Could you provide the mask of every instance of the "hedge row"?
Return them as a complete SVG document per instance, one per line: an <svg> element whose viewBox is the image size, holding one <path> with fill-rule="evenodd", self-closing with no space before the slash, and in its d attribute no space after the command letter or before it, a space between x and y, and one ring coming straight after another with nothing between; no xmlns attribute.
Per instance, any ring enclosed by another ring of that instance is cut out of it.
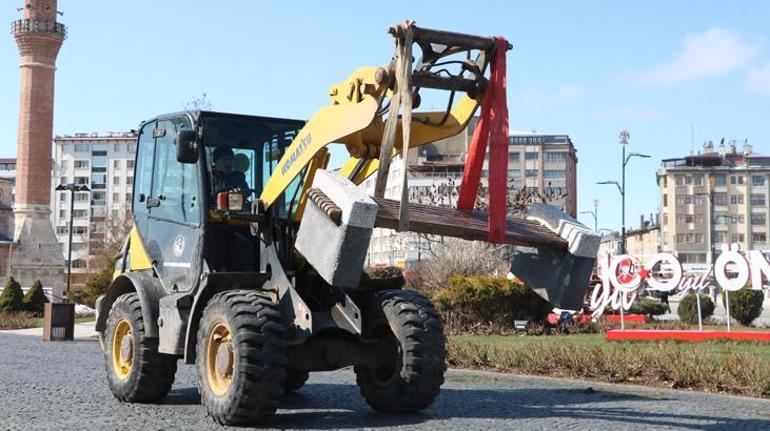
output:
<svg viewBox="0 0 770 431"><path fill-rule="evenodd" d="M28 311L36 313L42 313L44 304L48 301L44 293L42 285L40 281L36 280L31 288L24 294L20 285L12 276L7 281L5 287L0 295L0 311L8 312L19 311Z"/></svg>

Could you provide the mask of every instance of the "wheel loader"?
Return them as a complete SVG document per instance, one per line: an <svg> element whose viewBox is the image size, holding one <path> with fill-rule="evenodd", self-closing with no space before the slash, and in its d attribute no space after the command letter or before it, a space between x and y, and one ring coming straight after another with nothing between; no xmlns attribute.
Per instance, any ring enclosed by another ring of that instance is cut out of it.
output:
<svg viewBox="0 0 770 431"><path fill-rule="evenodd" d="M394 93L394 62L383 67L362 67L329 89L330 102L307 121L200 111L162 115L142 123L138 132L132 207L133 225L117 256L114 279L97 302L97 320L109 388L120 402L159 403L171 388L179 360L196 366L202 405L218 424L251 424L271 417L280 403L281 395L301 388L311 372L353 367L361 394L372 408L383 413L410 413L429 407L434 401L444 380L446 351L442 323L429 299L402 287L398 280L371 283L361 274L373 227L397 227L400 202L369 196L359 185L378 169L386 113ZM413 39L423 55L412 64L413 106L418 107L423 89L450 93L446 111L413 113L409 143L396 138L394 154L460 133L471 121L485 92L487 68L494 50L509 49L493 39L410 26ZM557 306L579 308L595 260L598 237L573 219L548 205L533 205L526 217L507 219L506 244L521 246L512 261L514 272ZM410 204L410 231L476 240L486 239L485 214ZM326 171L329 144L345 148L351 157L338 171ZM451 65L459 67L457 74L446 73Z"/></svg>

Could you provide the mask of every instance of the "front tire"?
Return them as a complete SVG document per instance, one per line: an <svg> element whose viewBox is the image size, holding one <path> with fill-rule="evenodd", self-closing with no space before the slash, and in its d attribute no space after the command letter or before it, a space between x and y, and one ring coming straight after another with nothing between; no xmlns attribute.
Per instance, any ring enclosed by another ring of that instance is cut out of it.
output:
<svg viewBox="0 0 770 431"><path fill-rule="evenodd" d="M220 293L211 298L204 311L197 337L196 364L202 403L214 420L223 425L245 425L269 418L276 410L278 397L282 394L286 373L287 356L284 335L285 329L277 306L255 291L233 290Z"/></svg>
<svg viewBox="0 0 770 431"><path fill-rule="evenodd" d="M113 395L119 400L125 402L158 402L166 396L173 383L177 366L177 357L158 353L158 338L149 338L146 334L139 298L136 293L127 293L118 297L110 310L104 334L104 356L108 382Z"/></svg>
<svg viewBox="0 0 770 431"><path fill-rule="evenodd" d="M374 363L354 367L358 385L368 404L377 411L388 413L409 413L425 409L433 403L444 381L446 350L442 324L430 300L415 292L403 290L387 290L374 293L364 315L364 335L369 339L379 340Z"/></svg>

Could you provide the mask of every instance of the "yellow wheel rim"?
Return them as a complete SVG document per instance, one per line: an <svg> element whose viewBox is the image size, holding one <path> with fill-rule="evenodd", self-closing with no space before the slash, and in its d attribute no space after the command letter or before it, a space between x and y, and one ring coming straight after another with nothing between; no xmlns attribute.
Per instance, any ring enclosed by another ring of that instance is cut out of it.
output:
<svg viewBox="0 0 770 431"><path fill-rule="evenodd" d="M208 337L206 351L206 369L209 384L212 390L216 395L221 396L225 394L232 383L234 364L235 359L233 354L232 337L229 327L224 323L219 322L215 325L210 332Z"/></svg>
<svg viewBox="0 0 770 431"><path fill-rule="evenodd" d="M130 375L133 362L134 348L133 331L130 323L126 320L120 320L116 326L112 340L112 356L114 373L121 379L125 379Z"/></svg>

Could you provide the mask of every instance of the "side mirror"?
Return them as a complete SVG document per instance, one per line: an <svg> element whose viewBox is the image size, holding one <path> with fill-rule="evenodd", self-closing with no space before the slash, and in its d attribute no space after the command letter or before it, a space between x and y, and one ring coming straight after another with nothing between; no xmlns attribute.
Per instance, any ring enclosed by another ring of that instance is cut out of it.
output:
<svg viewBox="0 0 770 431"><path fill-rule="evenodd" d="M177 139L177 152L176 159L181 163L187 163L189 164L196 163L198 159L198 153L197 132L194 130L182 130L178 132Z"/></svg>

